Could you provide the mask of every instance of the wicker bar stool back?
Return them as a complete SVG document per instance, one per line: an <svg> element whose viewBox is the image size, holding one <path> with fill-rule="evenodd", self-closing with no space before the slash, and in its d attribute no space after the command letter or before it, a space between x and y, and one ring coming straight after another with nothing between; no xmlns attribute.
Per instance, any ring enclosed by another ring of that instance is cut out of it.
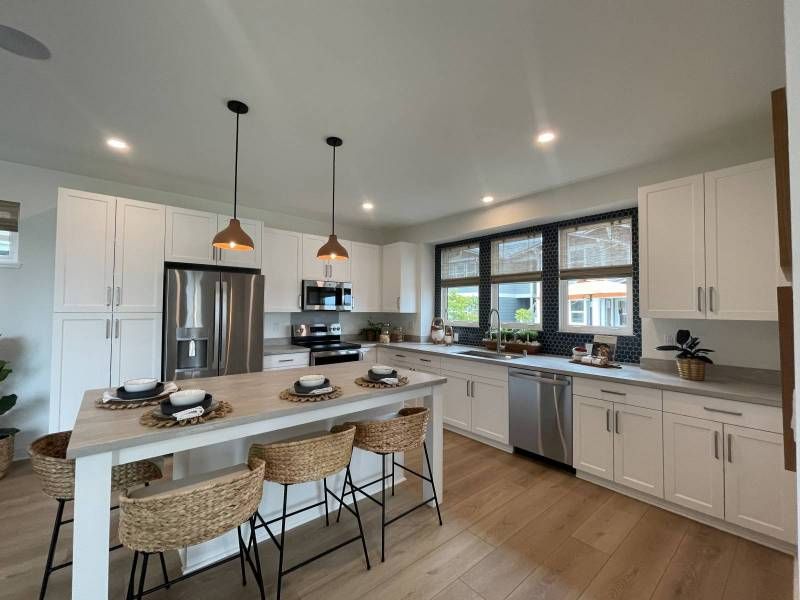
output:
<svg viewBox="0 0 800 600"><path fill-rule="evenodd" d="M432 478L432 472L425 437L430 417L430 410L425 407L407 407L400 410L396 416L388 419L358 422L354 423L356 430L354 446L362 450L372 452L381 456L382 467L380 479L355 487L350 479L344 482L341 495L345 497L347 485L351 485L351 492L357 491L377 504L381 506L381 561L385 561L385 531L387 526L415 510L424 506L433 501L435 505L440 526L443 524L435 485ZM390 519L386 520L386 479L391 478L391 494L395 493L395 470L396 466L430 484L432 497ZM422 445L427 475L413 470L395 460L395 454L419 448ZM381 483L381 496L380 500L363 490L377 483ZM392 469L390 475L386 473L386 455L391 455ZM336 522L341 516L342 504L340 504Z"/></svg>
<svg viewBox="0 0 800 600"><path fill-rule="evenodd" d="M267 444L253 444L250 449L250 458L263 459L266 463L264 476L266 481L281 484L283 489L282 514L266 522L259 512L255 518L260 522L255 528L264 528L279 551L277 583L277 600L281 599L281 589L283 576L353 542L360 540L368 570L370 565L360 514L353 494L353 507L345 505L346 509L357 519L359 534L289 568L284 568L284 559L286 524L287 517L324 506L326 526L329 526L328 495L343 504L343 498L337 496L327 485L328 477L345 470L345 481L352 481L349 465L357 427L351 424L332 428L331 432ZM287 513L289 485L321 480L323 484L323 500ZM271 530L270 525L280 522L280 538Z"/></svg>
<svg viewBox="0 0 800 600"><path fill-rule="evenodd" d="M58 507L54 524L39 597L42 600L45 596L50 575L55 571L72 565L72 560L54 566L53 561L61 527L72 522L72 519L63 519L65 503L74 499L75 469L75 460L65 458L71 435L70 430L46 435L34 440L28 449L33 471L40 481L42 492L58 501ZM112 467L112 490L122 490L148 484L163 477L158 465L148 461L135 462ZM166 573L162 558L162 567L166 580ZM116 545L111 550L119 549L122 545Z"/></svg>
<svg viewBox="0 0 800 600"><path fill-rule="evenodd" d="M255 544L256 561L252 561L242 536L241 525L247 522L251 527L251 542L255 539L252 531L253 517L262 499L264 464L262 460L251 459L247 466L219 471L222 475L182 487L179 481L177 489L170 489L167 483L163 491L154 486L144 494L120 493L119 537L124 546L135 551L128 588L128 598L138 598L239 557L244 585L246 585L244 566L245 559L249 564L264 599L264 589L257 549ZM150 554L179 549L211 540L233 529L237 530L239 537L239 553L149 589L144 589L148 558ZM134 595L133 588L138 560L142 558L138 590Z"/></svg>

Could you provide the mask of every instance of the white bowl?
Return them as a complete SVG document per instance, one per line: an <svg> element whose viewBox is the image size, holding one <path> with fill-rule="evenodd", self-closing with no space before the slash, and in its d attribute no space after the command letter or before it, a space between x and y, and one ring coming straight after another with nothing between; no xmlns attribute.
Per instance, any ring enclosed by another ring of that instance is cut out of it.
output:
<svg viewBox="0 0 800 600"><path fill-rule="evenodd" d="M204 399L206 394L205 390L189 389L185 390L181 390L170 394L170 401L173 406L183 406L200 403Z"/></svg>
<svg viewBox="0 0 800 600"><path fill-rule="evenodd" d="M299 382L301 386L309 388L318 386L324 383L325 379L325 376L320 374L312 374L299 377Z"/></svg>
<svg viewBox="0 0 800 600"><path fill-rule="evenodd" d="M124 382L123 386L126 391L131 393L148 391L153 390L157 386L158 380L154 378L141 378L129 380Z"/></svg>
<svg viewBox="0 0 800 600"><path fill-rule="evenodd" d="M394 371L393 367L384 365L373 365L371 368L372 372L378 375L386 375L390 374Z"/></svg>

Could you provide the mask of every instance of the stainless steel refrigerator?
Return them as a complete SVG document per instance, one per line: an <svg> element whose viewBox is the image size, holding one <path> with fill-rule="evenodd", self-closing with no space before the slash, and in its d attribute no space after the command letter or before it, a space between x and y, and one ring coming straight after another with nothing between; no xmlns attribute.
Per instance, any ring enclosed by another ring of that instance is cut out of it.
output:
<svg viewBox="0 0 800 600"><path fill-rule="evenodd" d="M167 268L165 275L165 289L162 375L164 380L183 379L261 371L263 367L263 331L264 275L211 269L199 269Z"/></svg>

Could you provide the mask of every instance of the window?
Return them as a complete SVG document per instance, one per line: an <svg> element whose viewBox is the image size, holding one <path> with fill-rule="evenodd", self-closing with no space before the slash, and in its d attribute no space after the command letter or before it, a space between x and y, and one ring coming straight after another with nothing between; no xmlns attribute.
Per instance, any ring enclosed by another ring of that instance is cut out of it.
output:
<svg viewBox="0 0 800 600"><path fill-rule="evenodd" d="M627 335L632 334L632 220L626 219L587 224L574 227L562 228L559 233L561 314L561 329L565 331Z"/></svg>
<svg viewBox="0 0 800 600"><path fill-rule="evenodd" d="M492 283L492 308L499 310L501 327L521 329L540 329L542 321L541 307L542 233L534 233L495 240L492 243L491 279Z"/></svg>
<svg viewBox="0 0 800 600"><path fill-rule="evenodd" d="M19 208L19 203L0 200L0 266L5 265L18 265L18 245L19 241L18 234Z"/></svg>
<svg viewBox="0 0 800 600"><path fill-rule="evenodd" d="M441 317L448 323L458 326L477 327L479 319L479 248L478 243L442 249L440 261L442 294L441 303Z"/></svg>

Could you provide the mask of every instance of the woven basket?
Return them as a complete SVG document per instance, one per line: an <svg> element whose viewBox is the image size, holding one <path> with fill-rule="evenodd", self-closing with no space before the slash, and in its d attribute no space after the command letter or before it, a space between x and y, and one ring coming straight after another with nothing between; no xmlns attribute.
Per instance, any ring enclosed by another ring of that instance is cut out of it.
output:
<svg viewBox="0 0 800 600"><path fill-rule="evenodd" d="M12 461L14 453L14 435L9 435L0 439L0 479L2 479L7 473Z"/></svg>
<svg viewBox="0 0 800 600"><path fill-rule="evenodd" d="M169 494L165 493L156 497L130 498L125 491L120 496L119 538L121 543L130 549L145 552L161 552L179 549L213 539L237 527L249 519L260 505L263 487L263 461L252 459L249 463L250 471L222 482L212 482Z"/></svg>
<svg viewBox="0 0 800 600"><path fill-rule="evenodd" d="M429 409L425 407L408 407L400 410L397 417L386 420L355 422L356 432L354 444L357 448L377 453L387 453L402 452L420 447L423 443L430 415Z"/></svg>
<svg viewBox="0 0 800 600"><path fill-rule="evenodd" d="M695 381L703 381L705 378L705 370L706 364L705 362L693 359L676 359L679 375L681 378Z"/></svg>
<svg viewBox="0 0 800 600"><path fill-rule="evenodd" d="M264 480L284 484L292 484L320 480L344 469L350 461L356 428L352 425L335 427L332 432L309 438L265 444L252 444L249 454L250 458L257 458L266 461Z"/></svg>
<svg viewBox="0 0 800 600"><path fill-rule="evenodd" d="M66 459L66 452L72 432L66 431L43 436L33 442L28 450L33 470L39 479L44 493L56 499L71 500L74 496L75 460ZM151 461L137 461L112 467L112 490L121 490L161 478L161 470Z"/></svg>

